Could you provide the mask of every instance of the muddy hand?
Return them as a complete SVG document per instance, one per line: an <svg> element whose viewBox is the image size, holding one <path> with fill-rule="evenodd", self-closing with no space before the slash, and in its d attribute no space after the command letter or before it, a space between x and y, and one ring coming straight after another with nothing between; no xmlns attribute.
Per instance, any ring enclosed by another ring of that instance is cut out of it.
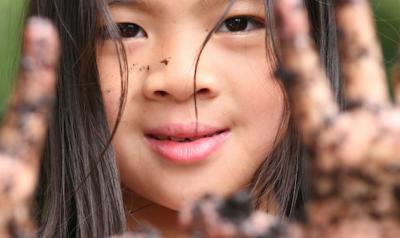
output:
<svg viewBox="0 0 400 238"><path fill-rule="evenodd" d="M250 195L245 192L240 192L228 198L224 199L211 195L206 195L191 204L186 204L180 214L180 223L184 229L195 237L206 237L211 238L215 237L222 238L234 238L238 237L245 238L263 237L276 238L304 238L302 229L296 224L290 224L278 217L273 216L261 211L256 211L252 209Z"/></svg>
<svg viewBox="0 0 400 238"><path fill-rule="evenodd" d="M20 72L15 91L11 99L10 105L0 130L0 237L18 237L26 235L24 229L29 229L29 203L35 189L38 178L38 172L43 144L46 137L50 114L55 96L56 74L58 65L59 49L58 36L54 27L46 20L39 18L31 18L28 22L24 34L24 40L23 53Z"/></svg>
<svg viewBox="0 0 400 238"><path fill-rule="evenodd" d="M347 108L341 112L333 97L328 81L311 37L307 15L303 2L299 0L280 0L276 7L282 66L279 71L290 98L293 113L303 134L303 139L313 153L312 168L312 200L307 209L309 237L400 237L400 107L391 103L388 96L382 56L373 24L373 15L367 0L336 0L331 3L336 5L336 19L338 30L338 39ZM399 81L399 68L394 73ZM400 90L396 91L398 104Z"/></svg>

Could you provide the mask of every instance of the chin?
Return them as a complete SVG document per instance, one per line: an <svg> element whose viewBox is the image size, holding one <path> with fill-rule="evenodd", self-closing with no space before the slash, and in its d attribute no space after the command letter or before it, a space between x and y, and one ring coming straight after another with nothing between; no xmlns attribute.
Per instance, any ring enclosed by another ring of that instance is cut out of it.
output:
<svg viewBox="0 0 400 238"><path fill-rule="evenodd" d="M230 190L226 188L209 187L205 188L203 184L203 186L197 187L191 186L191 189L180 189L173 191L176 193L171 193L171 190L166 193L160 194L159 192L153 199L149 199L160 205L169 209L177 211L181 209L185 205L192 202L197 200L206 194L211 194L219 196L227 196L240 190L241 188Z"/></svg>

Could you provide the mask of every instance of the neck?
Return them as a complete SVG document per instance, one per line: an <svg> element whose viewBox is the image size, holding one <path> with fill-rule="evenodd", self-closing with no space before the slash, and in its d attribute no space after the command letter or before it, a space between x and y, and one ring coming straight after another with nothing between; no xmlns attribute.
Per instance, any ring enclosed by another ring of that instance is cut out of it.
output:
<svg viewBox="0 0 400 238"><path fill-rule="evenodd" d="M162 236L165 237L183 238L189 236L179 230L178 217L178 212L159 205L148 200L130 191L124 191L123 194L125 207L127 215L127 224L128 230L135 230L139 228L141 224L149 224L154 227L161 232Z"/></svg>

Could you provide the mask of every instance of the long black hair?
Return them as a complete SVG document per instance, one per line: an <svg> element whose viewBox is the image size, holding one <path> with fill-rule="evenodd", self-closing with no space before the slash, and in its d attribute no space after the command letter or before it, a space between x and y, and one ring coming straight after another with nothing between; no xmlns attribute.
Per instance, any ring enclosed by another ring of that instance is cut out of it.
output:
<svg viewBox="0 0 400 238"><path fill-rule="evenodd" d="M110 142L117 125L111 129L107 124L100 87L96 59L96 45L99 40L99 23L102 22L108 34L118 40L118 33L108 11L107 0L30 0L27 16L38 15L51 19L59 29L62 49L56 105L53 118L50 125L41 167L40 182L36 198L37 208L35 214L40 228L38 236L45 237L104 237L124 231L126 221L118 172L114 153ZM288 124L282 138L277 141L275 148L256 173L249 187L252 193L254 207L269 210L268 203L273 200L278 208L278 214L291 216L301 208L304 197L303 177L305 151L291 117L289 105L286 105L285 119ZM341 97L334 11L333 3L313 0L307 0L306 4L311 22L313 35L325 66L339 101ZM268 55L273 58L276 53L274 42L273 10L274 0L264 0L267 14L267 26L266 43ZM126 92L127 76L123 74L126 61L123 46L116 41L116 48L120 54L121 89L122 93L118 118L122 115Z"/></svg>
<svg viewBox="0 0 400 238"><path fill-rule="evenodd" d="M40 227L38 236L47 237L103 237L122 232L125 227L125 219L118 173L115 158L109 141L112 133L108 128L99 85L95 54L99 20L107 21L107 5L106 1L88 0L32 0L29 5L28 16L39 15L51 19L57 27L60 35L62 52L58 77L57 97L53 119L50 124L48 136L43 156L39 188L37 194L37 217Z"/></svg>

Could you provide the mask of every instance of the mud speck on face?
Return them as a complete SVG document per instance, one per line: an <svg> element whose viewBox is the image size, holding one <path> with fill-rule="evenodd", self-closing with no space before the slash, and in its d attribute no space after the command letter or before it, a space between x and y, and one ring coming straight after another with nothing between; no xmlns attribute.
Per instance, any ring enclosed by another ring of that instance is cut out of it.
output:
<svg viewBox="0 0 400 238"><path fill-rule="evenodd" d="M166 65L164 66L167 66L168 65L171 58L169 57L164 59L159 63Z"/></svg>
<svg viewBox="0 0 400 238"><path fill-rule="evenodd" d="M136 65L134 64L132 64L129 68L130 71L134 70L134 69Z"/></svg>

